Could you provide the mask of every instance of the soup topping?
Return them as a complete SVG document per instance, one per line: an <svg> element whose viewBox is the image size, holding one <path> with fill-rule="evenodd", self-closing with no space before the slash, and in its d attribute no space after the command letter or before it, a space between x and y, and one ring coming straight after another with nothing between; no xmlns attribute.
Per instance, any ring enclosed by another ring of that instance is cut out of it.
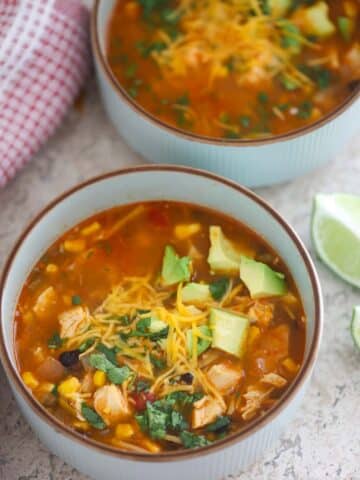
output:
<svg viewBox="0 0 360 480"><path fill-rule="evenodd" d="M345 99L358 84L360 71L359 4L354 0L327 1L263 0L119 0L109 26L108 61L115 75L131 96L148 111L165 122L201 135L234 139L255 139L283 133L309 124L322 117Z"/></svg>
<svg viewBox="0 0 360 480"><path fill-rule="evenodd" d="M32 272L23 289L16 314L18 360L24 382L43 405L61 421L90 437L128 451L154 453L173 449L203 447L235 431L274 405L293 380L301 365L304 349L305 322L302 305L290 275L281 261L263 241L243 226L214 212L190 205L161 202L118 208L100 214L69 232L51 247Z"/></svg>

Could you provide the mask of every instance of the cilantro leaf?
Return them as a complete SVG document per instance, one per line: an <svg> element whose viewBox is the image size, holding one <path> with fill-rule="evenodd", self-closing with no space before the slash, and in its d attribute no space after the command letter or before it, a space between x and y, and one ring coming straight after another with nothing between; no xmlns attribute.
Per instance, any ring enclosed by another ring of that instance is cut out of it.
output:
<svg viewBox="0 0 360 480"><path fill-rule="evenodd" d="M188 431L184 431L180 433L180 438L184 447L187 448L197 448L201 447L212 444L205 436L199 435L194 434Z"/></svg>
<svg viewBox="0 0 360 480"><path fill-rule="evenodd" d="M107 427L101 416L92 408L87 405L86 403L82 403L81 408L81 412L83 416L90 425L99 430L103 430Z"/></svg>
<svg viewBox="0 0 360 480"><path fill-rule="evenodd" d="M162 270L161 275L163 284L167 286L175 284L184 281L189 281L191 273L190 270L190 257L184 257L180 258L173 247L169 245L165 246L165 251L162 266Z"/></svg>
<svg viewBox="0 0 360 480"><path fill-rule="evenodd" d="M207 426L206 431L209 432L218 432L226 430L229 425L230 425L231 421L230 417L224 416L220 416L212 423Z"/></svg>
<svg viewBox="0 0 360 480"><path fill-rule="evenodd" d="M189 428L189 424L188 423L185 419L183 415L179 412L175 410L171 412L170 417L170 425L171 429L177 432L180 432Z"/></svg>
<svg viewBox="0 0 360 480"><path fill-rule="evenodd" d="M114 367L110 369L106 372L108 379L113 383L117 385L120 385L126 380L133 374L132 370L127 366L126 365L122 367Z"/></svg>
<svg viewBox="0 0 360 480"><path fill-rule="evenodd" d="M79 352L82 353L84 352L94 344L95 340L94 338L90 338L85 341L79 346Z"/></svg>
<svg viewBox="0 0 360 480"><path fill-rule="evenodd" d="M125 366L120 367L115 365L107 359L105 355L101 353L97 354L92 354L89 358L89 362L92 367L98 370L105 372L109 380L113 383L117 385L121 384L132 375L132 371L129 367Z"/></svg>
<svg viewBox="0 0 360 480"><path fill-rule="evenodd" d="M136 385L136 392L140 393L141 392L149 390L150 386L149 382L148 382L144 380L139 380Z"/></svg>
<svg viewBox="0 0 360 480"><path fill-rule="evenodd" d="M116 356L117 351L118 351L116 347L110 348L101 343L99 343L96 348L96 350L104 354L105 356L113 365L118 366L118 364Z"/></svg>
<svg viewBox="0 0 360 480"><path fill-rule="evenodd" d="M166 366L166 361L163 359L158 357L151 354L150 355L150 360L154 367L159 370L163 370Z"/></svg>
<svg viewBox="0 0 360 480"><path fill-rule="evenodd" d="M228 278L224 277L217 280L216 280L209 285L210 292L214 300L221 300L225 294L229 287L230 282Z"/></svg>
<svg viewBox="0 0 360 480"><path fill-rule="evenodd" d="M281 20L281 24L279 26L281 30L282 35L282 39L281 43L284 48L291 49L295 53L300 53L302 47L300 39L301 35L300 29L296 25L289 21Z"/></svg>
<svg viewBox="0 0 360 480"><path fill-rule="evenodd" d="M48 340L47 344L49 349L56 349L60 348L63 344L64 343L64 339L61 338L58 332L57 332L52 335L52 337Z"/></svg>
<svg viewBox="0 0 360 480"><path fill-rule="evenodd" d="M151 437L155 439L159 439L163 438L166 434L167 427L168 421L168 413L163 411L152 404L148 401L146 410L147 416L147 423L148 431Z"/></svg>

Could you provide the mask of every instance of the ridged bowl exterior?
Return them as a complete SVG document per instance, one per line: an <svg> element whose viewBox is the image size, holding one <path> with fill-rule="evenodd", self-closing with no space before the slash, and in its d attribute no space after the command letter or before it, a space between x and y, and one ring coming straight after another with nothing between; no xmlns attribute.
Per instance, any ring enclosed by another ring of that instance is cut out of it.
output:
<svg viewBox="0 0 360 480"><path fill-rule="evenodd" d="M246 186L255 187L280 183L297 177L322 166L333 158L360 128L360 98L358 97L348 108L324 125L292 138L278 140L262 144L243 145L219 144L199 141L177 133L151 120L137 109L122 95L104 67L103 59L100 58L106 47L105 43L107 22L115 0L99 1L97 15L93 18L92 33L95 64L99 86L105 108L112 122L127 143L139 154L154 163L176 164L205 169L230 178Z"/></svg>
<svg viewBox="0 0 360 480"><path fill-rule="evenodd" d="M322 326L322 307L320 287L313 265L301 242L285 221L264 202L252 193L233 183L204 172L178 167L144 166L107 175L76 189L57 200L38 217L19 240L5 268L0 288L0 357L21 410L44 445L57 455L83 472L98 480L141 480L145 478L160 480L220 480L230 474L236 474L258 459L280 434L284 426L289 423L302 399L312 371L320 341ZM304 364L287 392L267 415L254 421L253 425L233 438L225 439L202 451L191 451L185 456L174 455L170 458L142 457L135 461L133 456L124 456L120 452L95 444L70 430L54 419L38 404L24 386L17 370L14 342L14 317L16 305L24 280L48 247L67 230L97 212L119 205L150 200L171 200L193 203L217 210L242 222L262 236L281 256L287 265L299 289L307 319L305 354Z"/></svg>
<svg viewBox="0 0 360 480"><path fill-rule="evenodd" d="M223 480L230 474L235 475L243 471L261 457L266 450L277 440L283 430L284 424L290 421L302 399L304 390L293 401L273 422L231 447L205 455L180 461L164 462L148 462L131 461L90 449L64 436L39 418L32 410L28 409L21 396L14 392L17 401L23 414L41 441L48 449L83 473L97 480L141 480L145 479L168 480Z"/></svg>

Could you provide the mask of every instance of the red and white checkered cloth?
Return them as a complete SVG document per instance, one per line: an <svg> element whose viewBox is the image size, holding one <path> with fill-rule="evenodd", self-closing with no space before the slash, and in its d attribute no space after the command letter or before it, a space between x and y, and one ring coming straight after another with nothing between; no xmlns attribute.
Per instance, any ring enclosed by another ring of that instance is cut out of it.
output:
<svg viewBox="0 0 360 480"><path fill-rule="evenodd" d="M90 61L90 54L88 40L88 11L80 0L0 0L0 187L5 185L15 174L38 150L55 130L80 89L87 74Z"/></svg>

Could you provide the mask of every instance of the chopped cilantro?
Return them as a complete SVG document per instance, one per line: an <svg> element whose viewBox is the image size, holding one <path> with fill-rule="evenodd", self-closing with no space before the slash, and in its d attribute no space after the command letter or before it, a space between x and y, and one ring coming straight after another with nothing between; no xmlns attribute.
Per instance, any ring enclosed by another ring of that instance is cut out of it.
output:
<svg viewBox="0 0 360 480"><path fill-rule="evenodd" d="M311 117L313 106L312 102L308 100L307 100L303 102L298 106L298 112L297 116L302 119L308 119Z"/></svg>
<svg viewBox="0 0 360 480"><path fill-rule="evenodd" d="M257 97L259 102L263 104L268 102L268 96L266 92L259 92Z"/></svg>
<svg viewBox="0 0 360 480"><path fill-rule="evenodd" d="M281 75L279 78L281 84L286 90L291 91L297 90L299 86L298 82L295 81L291 78L285 75Z"/></svg>
<svg viewBox="0 0 360 480"><path fill-rule="evenodd" d="M79 346L79 352L82 353L84 352L94 344L95 340L94 338L89 338Z"/></svg>
<svg viewBox="0 0 360 480"><path fill-rule="evenodd" d="M180 97L177 98L175 102L177 104L181 105L186 106L190 104L190 101L188 96L186 92L185 94L184 94Z"/></svg>
<svg viewBox="0 0 360 480"><path fill-rule="evenodd" d="M105 372L109 380L113 383L117 385L121 384L133 374L129 367L125 366L120 367L116 366L110 361L106 357L103 353L89 355L89 361L90 365L94 368L101 371Z"/></svg>
<svg viewBox="0 0 360 480"><path fill-rule="evenodd" d="M52 389L51 392L51 394L55 396L56 397L58 397L58 385L55 384Z"/></svg>
<svg viewBox="0 0 360 480"><path fill-rule="evenodd" d="M144 380L139 380L136 385L136 392L140 393L141 392L149 390L150 386L149 382L148 382Z"/></svg>
<svg viewBox="0 0 360 480"><path fill-rule="evenodd" d="M81 412L83 416L90 425L99 430L102 430L106 428L106 425L102 418L95 410L90 407L85 403L82 403L81 408Z"/></svg>
<svg viewBox="0 0 360 480"><path fill-rule="evenodd" d="M351 19L347 17L343 16L339 16L337 19L338 26L340 33L343 38L347 42L351 40L353 23Z"/></svg>
<svg viewBox="0 0 360 480"><path fill-rule="evenodd" d="M82 301L81 297L78 295L73 295L72 298L72 305L81 305Z"/></svg>
<svg viewBox="0 0 360 480"><path fill-rule="evenodd" d="M209 288L211 295L212 296L214 300L221 300L222 298L225 294L229 287L230 282L228 278L224 277L210 283Z"/></svg>
<svg viewBox="0 0 360 480"><path fill-rule="evenodd" d="M60 348L63 344L64 343L64 339L61 338L58 332L57 332L52 335L52 337L48 340L47 344L49 349L56 349Z"/></svg>
<svg viewBox="0 0 360 480"><path fill-rule="evenodd" d="M159 370L163 370L166 366L166 361L163 359L158 357L151 354L150 355L150 360L154 367Z"/></svg>
<svg viewBox="0 0 360 480"><path fill-rule="evenodd" d="M205 436L199 435L194 434L188 431L184 431L180 433L180 438L184 447L187 448L197 448L202 447L208 445L212 444L211 443Z"/></svg>
<svg viewBox="0 0 360 480"><path fill-rule="evenodd" d="M245 115L241 115L239 119L240 123L244 128L248 128L250 125L250 117Z"/></svg>
<svg viewBox="0 0 360 480"><path fill-rule="evenodd" d="M230 418L226 416L220 416L212 423L207 426L206 431L209 432L220 432L226 430L229 426L231 422Z"/></svg>
<svg viewBox="0 0 360 480"><path fill-rule="evenodd" d="M118 351L118 349L116 347L110 348L101 343L100 343L96 346L96 350L104 354L105 356L113 365L118 366L116 355Z"/></svg>
<svg viewBox="0 0 360 480"><path fill-rule="evenodd" d="M299 53L301 50L301 43L300 41L301 33L298 27L294 24L289 21L285 20L281 20L280 27L282 35L282 39L281 42L283 47L290 49L295 53Z"/></svg>

